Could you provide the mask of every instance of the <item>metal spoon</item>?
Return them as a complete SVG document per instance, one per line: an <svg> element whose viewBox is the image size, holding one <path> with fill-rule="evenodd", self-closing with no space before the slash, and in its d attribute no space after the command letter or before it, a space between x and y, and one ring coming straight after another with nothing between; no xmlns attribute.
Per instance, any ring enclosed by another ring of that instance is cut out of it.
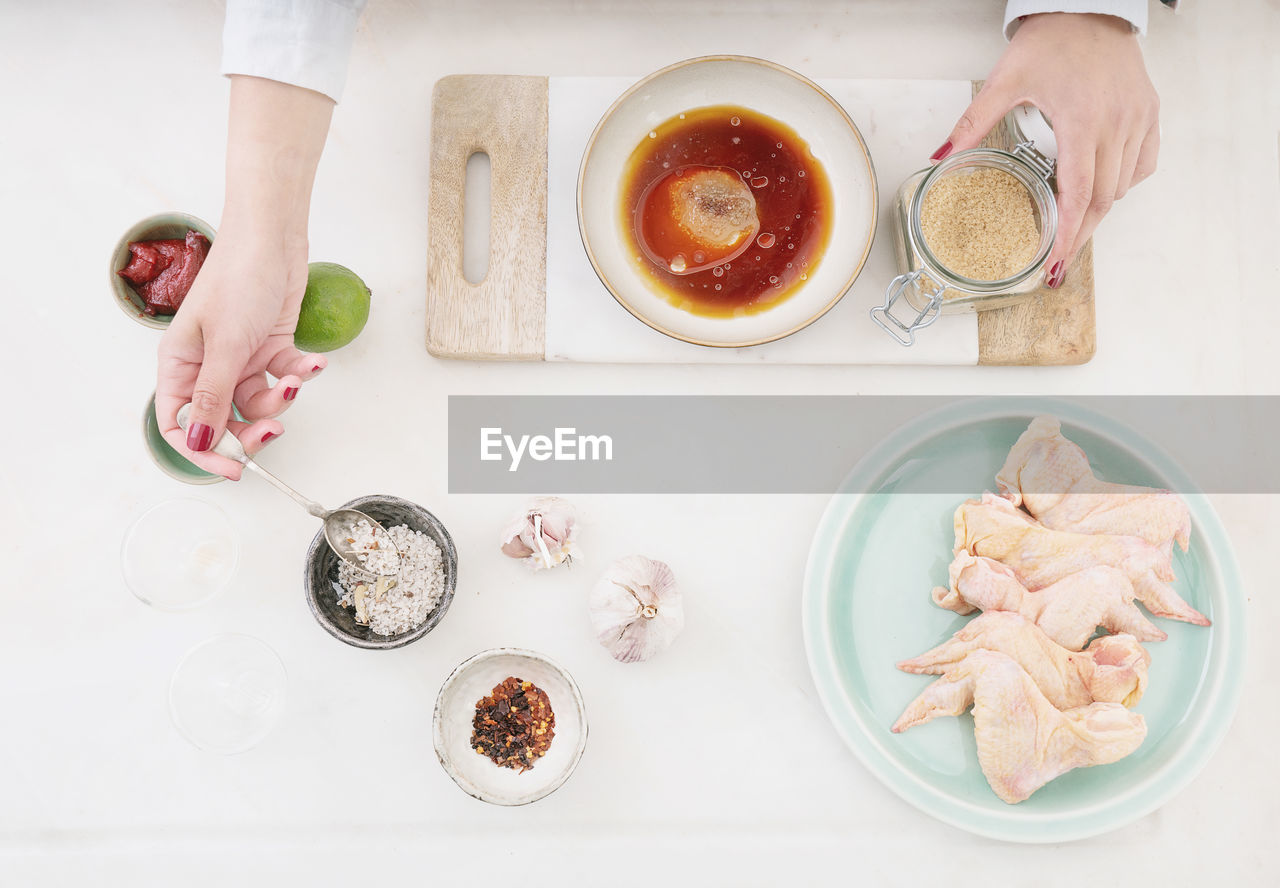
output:
<svg viewBox="0 0 1280 888"><path fill-rule="evenodd" d="M230 430L225 430L219 441L213 446L212 452L240 463L263 478L290 497L312 515L322 520L326 540L336 554L353 567L367 574L377 574L356 558L357 552L348 540L352 526L362 520L369 522L381 544L390 545L397 556L395 563L399 563L399 553L389 535L376 520L366 514L354 509L328 510L318 503L300 494L254 461L245 451L242 444ZM184 431L188 428L191 403L180 408L177 415L178 424ZM399 572L394 570L387 575L394 576Z"/></svg>

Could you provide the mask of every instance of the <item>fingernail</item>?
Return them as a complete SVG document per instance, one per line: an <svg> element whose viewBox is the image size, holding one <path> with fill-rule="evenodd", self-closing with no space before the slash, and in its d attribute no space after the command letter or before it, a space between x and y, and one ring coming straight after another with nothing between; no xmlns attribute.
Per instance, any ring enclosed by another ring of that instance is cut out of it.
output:
<svg viewBox="0 0 1280 888"><path fill-rule="evenodd" d="M186 441L188 449L194 452L203 452L208 450L212 444L213 434L212 427L202 423L194 423L188 429Z"/></svg>
<svg viewBox="0 0 1280 888"><path fill-rule="evenodd" d="M297 396L299 389L298 387L286 387L283 393L283 399L287 401L291 401Z"/></svg>
<svg viewBox="0 0 1280 888"><path fill-rule="evenodd" d="M271 432L267 432L262 436L261 441L264 444L276 436L276 434Z"/></svg>
<svg viewBox="0 0 1280 888"><path fill-rule="evenodd" d="M948 140L929 157L931 162L936 162L942 160L951 153L952 147L952 142Z"/></svg>
<svg viewBox="0 0 1280 888"><path fill-rule="evenodd" d="M317 363L317 364L313 366L312 371L313 372L317 372L324 368L323 367L322 365Z"/></svg>
<svg viewBox="0 0 1280 888"><path fill-rule="evenodd" d="M1048 287L1052 289L1057 289L1063 283L1065 276L1065 270L1064 268L1065 260L1060 260L1052 266L1046 282Z"/></svg>

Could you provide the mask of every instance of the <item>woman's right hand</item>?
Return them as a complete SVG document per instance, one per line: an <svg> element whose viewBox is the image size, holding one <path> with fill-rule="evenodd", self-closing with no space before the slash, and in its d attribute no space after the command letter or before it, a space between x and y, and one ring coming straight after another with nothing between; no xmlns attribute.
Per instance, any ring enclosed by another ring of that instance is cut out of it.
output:
<svg viewBox="0 0 1280 888"><path fill-rule="evenodd" d="M1046 285L1056 288L1064 282L1067 267L1113 205L1134 185L1154 174L1159 148L1158 95L1146 71L1140 44L1128 22L1113 15L1063 12L1027 15L980 91L944 143L930 159L936 162L955 152L976 147L1010 109L1021 104L1033 104L1050 118L1059 146L1057 173L1059 223L1057 237L1046 263Z"/></svg>
<svg viewBox="0 0 1280 888"><path fill-rule="evenodd" d="M209 451L229 427L250 455L284 431L277 417L288 408L304 383L326 367L323 355L301 353L292 343L308 275L308 222L311 191L333 109L333 101L318 92L258 77L232 75L228 136L226 199L219 232L201 269L159 346L156 410L160 431L171 445L205 470L238 480L243 466ZM193 403L186 432L178 427L177 412L187 402ZM233 403L245 420L229 422Z"/></svg>
<svg viewBox="0 0 1280 888"><path fill-rule="evenodd" d="M304 382L322 371L327 362L322 355L301 353L292 342L307 277L306 242L288 247L277 246L279 238L231 224L220 232L195 282L160 343L156 401L157 421L166 441L202 468L238 480L242 465L209 451L228 426L251 455L284 431L276 418L289 407ZM177 424L177 411L188 401L192 406L188 428L185 433ZM233 403L245 420L229 422Z"/></svg>

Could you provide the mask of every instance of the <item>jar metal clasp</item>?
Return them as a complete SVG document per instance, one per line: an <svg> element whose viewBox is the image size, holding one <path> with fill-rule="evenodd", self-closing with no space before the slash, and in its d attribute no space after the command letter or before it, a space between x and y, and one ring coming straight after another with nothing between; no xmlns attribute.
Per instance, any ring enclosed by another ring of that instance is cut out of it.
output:
<svg viewBox="0 0 1280 888"><path fill-rule="evenodd" d="M897 340L903 346L914 345L916 331L931 325L940 317L944 287L923 268L896 276L887 288L884 305L872 308L870 313L873 321ZM916 286L923 279L933 286L933 291L926 306L918 311L915 317L907 322L892 314L892 308L910 287Z"/></svg>
<svg viewBox="0 0 1280 888"><path fill-rule="evenodd" d="M1034 141L1028 140L1017 144L1011 153L1021 160L1047 182L1054 175L1056 162L1054 158L1047 156L1035 147Z"/></svg>

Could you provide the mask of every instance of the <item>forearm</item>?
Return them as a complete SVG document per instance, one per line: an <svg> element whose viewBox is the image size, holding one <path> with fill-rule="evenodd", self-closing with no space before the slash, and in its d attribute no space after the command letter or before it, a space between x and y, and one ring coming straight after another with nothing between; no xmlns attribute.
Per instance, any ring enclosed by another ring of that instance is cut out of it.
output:
<svg viewBox="0 0 1280 888"><path fill-rule="evenodd" d="M231 78L231 92L226 170L226 190L222 224L224 231L253 230L259 237L275 232L281 239L281 248L305 246L312 187L331 119L334 102L325 95L304 88L252 76L235 75Z"/></svg>

